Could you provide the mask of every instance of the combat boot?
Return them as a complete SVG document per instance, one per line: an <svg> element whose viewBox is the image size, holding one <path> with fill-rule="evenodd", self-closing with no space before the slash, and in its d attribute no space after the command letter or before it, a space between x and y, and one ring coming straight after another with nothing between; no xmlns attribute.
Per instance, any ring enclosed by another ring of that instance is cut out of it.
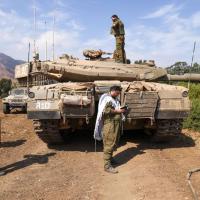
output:
<svg viewBox="0 0 200 200"><path fill-rule="evenodd" d="M1 171L0 174L0 176L3 176L7 174L3 171Z"/></svg>
<svg viewBox="0 0 200 200"><path fill-rule="evenodd" d="M119 163L118 161L117 161L113 158L111 158L111 165L115 166L120 164Z"/></svg>
<svg viewBox="0 0 200 200"><path fill-rule="evenodd" d="M118 173L118 170L117 170L110 165L111 166L104 167L104 171L108 172L109 173L115 174Z"/></svg>

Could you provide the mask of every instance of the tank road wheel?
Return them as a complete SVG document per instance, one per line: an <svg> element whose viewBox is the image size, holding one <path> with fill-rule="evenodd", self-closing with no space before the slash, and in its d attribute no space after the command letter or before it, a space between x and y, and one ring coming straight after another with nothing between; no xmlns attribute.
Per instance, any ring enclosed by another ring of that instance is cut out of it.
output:
<svg viewBox="0 0 200 200"><path fill-rule="evenodd" d="M177 137L178 137L181 132L182 128L182 124L183 120L181 119L171 119L167 120L158 120L157 123L157 128L155 133L153 134L152 139L153 142L167 142Z"/></svg>
<svg viewBox="0 0 200 200"><path fill-rule="evenodd" d="M5 114L9 114L10 113L10 109L9 104L5 103L3 103L3 113Z"/></svg>
<svg viewBox="0 0 200 200"><path fill-rule="evenodd" d="M58 128L58 120L33 120L33 123L36 134L40 137L38 138L42 139L45 143L50 144L58 144L63 143L63 140Z"/></svg>

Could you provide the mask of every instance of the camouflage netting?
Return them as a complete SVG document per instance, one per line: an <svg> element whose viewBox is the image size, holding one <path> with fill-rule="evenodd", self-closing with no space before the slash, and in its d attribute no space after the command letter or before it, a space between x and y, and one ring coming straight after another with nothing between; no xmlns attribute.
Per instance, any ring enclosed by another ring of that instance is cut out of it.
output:
<svg viewBox="0 0 200 200"><path fill-rule="evenodd" d="M84 49L83 54L86 58L95 59L101 58L101 56L102 56L104 52L101 50L85 50Z"/></svg>
<svg viewBox="0 0 200 200"><path fill-rule="evenodd" d="M62 91L86 91L92 89L94 85L93 83L77 83L70 82L66 83L63 83L57 84L51 87L50 89L54 88L56 89L60 89Z"/></svg>
<svg viewBox="0 0 200 200"><path fill-rule="evenodd" d="M176 86L164 84L148 82L140 81L135 81L131 83L128 83L122 84L122 86L126 92L130 92L131 94L131 92L142 91L154 91L171 90L188 91L187 88L180 86Z"/></svg>

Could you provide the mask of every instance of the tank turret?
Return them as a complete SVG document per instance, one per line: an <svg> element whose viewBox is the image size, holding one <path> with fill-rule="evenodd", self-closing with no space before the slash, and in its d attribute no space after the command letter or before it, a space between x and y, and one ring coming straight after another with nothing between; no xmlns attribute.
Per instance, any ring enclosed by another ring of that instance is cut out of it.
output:
<svg viewBox="0 0 200 200"><path fill-rule="evenodd" d="M155 81L153 82L162 81L187 81L200 82L200 74L195 74L173 75L168 74L166 70L162 68L156 66L154 61L139 61L132 64L128 64L116 63L110 58L104 58L100 57L106 52L100 51L88 51L88 50L83 52L87 59L88 60L80 60L66 54L62 56L58 59L54 61L43 61L35 60L31 62L29 67L30 71L30 76L29 80L31 85L44 85L52 83L61 82L71 81L90 82L98 80L108 80L131 81ZM15 77L19 82L21 86L25 86L26 82L28 64L25 64L16 66L15 71Z"/></svg>
<svg viewBox="0 0 200 200"><path fill-rule="evenodd" d="M30 76L29 80L31 85L37 85L43 83L43 84L47 83L48 84L50 80L53 80L59 82L74 81L78 81L82 82L86 81L107 80L132 81L140 80L147 81L154 81L166 76L166 70L155 66L150 66L147 64L129 64L115 63L112 59L108 58L104 58L85 60L80 60L71 56L65 55L54 61L34 61L30 63ZM26 84L27 69L26 69L29 65L25 64L16 66L15 71L16 76L15 77L22 85L23 81L25 86Z"/></svg>

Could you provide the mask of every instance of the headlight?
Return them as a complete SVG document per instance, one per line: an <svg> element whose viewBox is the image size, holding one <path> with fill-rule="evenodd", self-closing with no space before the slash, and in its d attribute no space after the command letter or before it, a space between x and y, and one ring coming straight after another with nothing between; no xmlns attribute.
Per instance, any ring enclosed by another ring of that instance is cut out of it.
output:
<svg viewBox="0 0 200 200"><path fill-rule="evenodd" d="M184 91L182 94L183 97L188 97L188 91Z"/></svg>
<svg viewBox="0 0 200 200"><path fill-rule="evenodd" d="M29 98L34 98L35 96L36 95L32 92L31 92L28 94Z"/></svg>

